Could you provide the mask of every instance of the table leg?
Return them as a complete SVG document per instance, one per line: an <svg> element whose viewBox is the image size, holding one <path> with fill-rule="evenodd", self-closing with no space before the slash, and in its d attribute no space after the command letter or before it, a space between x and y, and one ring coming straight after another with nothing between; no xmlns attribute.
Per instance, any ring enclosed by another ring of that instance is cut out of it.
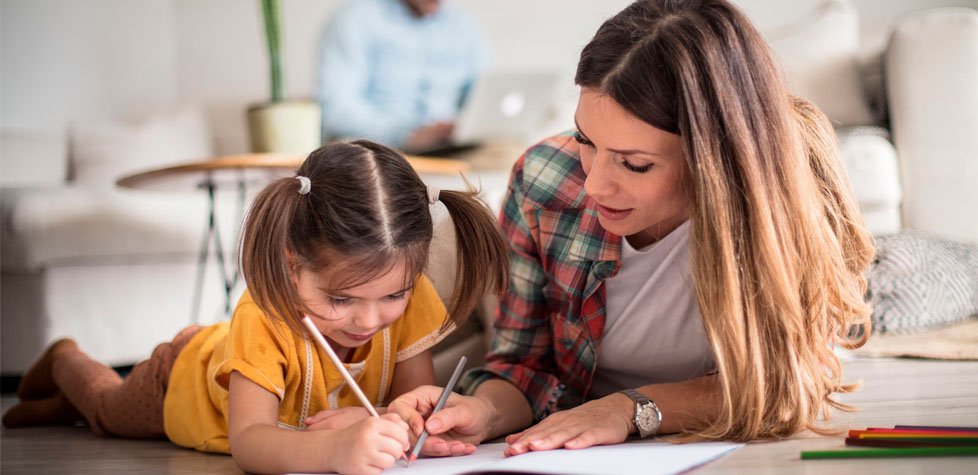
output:
<svg viewBox="0 0 978 475"><path fill-rule="evenodd" d="M203 279L209 254L211 240L214 235L216 230L215 217L215 199L214 192L215 186L209 175L206 180L199 185L207 191L209 211L208 215L207 226L201 246L198 268L191 315L191 325L198 324L203 285Z"/></svg>

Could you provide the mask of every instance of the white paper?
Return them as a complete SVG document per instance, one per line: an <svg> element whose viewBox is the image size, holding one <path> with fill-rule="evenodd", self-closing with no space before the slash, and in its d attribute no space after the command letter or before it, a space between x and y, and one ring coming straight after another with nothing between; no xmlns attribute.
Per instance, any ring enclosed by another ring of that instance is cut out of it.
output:
<svg viewBox="0 0 978 475"><path fill-rule="evenodd" d="M673 444L661 442L633 441L627 443L576 450L559 449L550 451L532 452L508 458L502 455L508 444L504 443L485 444L478 446L476 452L467 456L418 459L409 466L402 460L383 473L388 474L411 474L418 475L457 474L474 471L528 472L544 474L590 475L595 474L671 474L690 469L739 448L744 444L714 442L682 444Z"/></svg>

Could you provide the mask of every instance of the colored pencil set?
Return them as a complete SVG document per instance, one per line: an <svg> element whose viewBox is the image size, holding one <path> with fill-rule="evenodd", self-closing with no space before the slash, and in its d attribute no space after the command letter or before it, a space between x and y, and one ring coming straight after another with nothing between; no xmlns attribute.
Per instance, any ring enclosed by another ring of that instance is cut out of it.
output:
<svg viewBox="0 0 978 475"><path fill-rule="evenodd" d="M870 447L850 450L804 451L800 454L802 459L842 458L883 457L972 455L978 455L978 427L922 426L897 425L892 428L868 428L864 430L850 430L845 440L846 446Z"/></svg>

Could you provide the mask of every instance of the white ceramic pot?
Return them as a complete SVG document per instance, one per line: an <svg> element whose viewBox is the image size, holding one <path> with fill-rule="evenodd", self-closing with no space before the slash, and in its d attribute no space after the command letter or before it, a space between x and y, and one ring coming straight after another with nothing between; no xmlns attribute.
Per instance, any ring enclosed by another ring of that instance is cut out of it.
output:
<svg viewBox="0 0 978 475"><path fill-rule="evenodd" d="M319 147L322 143L321 130L321 109L317 103L310 101L284 101L251 106L247 111L251 148L253 153L274 153L300 155L305 155Z"/></svg>

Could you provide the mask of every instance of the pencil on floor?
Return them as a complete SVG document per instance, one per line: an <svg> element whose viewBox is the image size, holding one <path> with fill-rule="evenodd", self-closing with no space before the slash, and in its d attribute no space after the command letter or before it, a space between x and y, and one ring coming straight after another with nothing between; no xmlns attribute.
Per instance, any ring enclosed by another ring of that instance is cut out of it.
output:
<svg viewBox="0 0 978 475"><path fill-rule="evenodd" d="M849 446L888 447L930 447L953 446L978 446L978 440L970 441L951 439L913 438L869 438L847 437L844 443Z"/></svg>
<svg viewBox="0 0 978 475"><path fill-rule="evenodd" d="M962 446L958 447L942 446L939 447L882 448L843 450L809 451L801 451L800 459L865 458L894 457L937 456L959 456L978 455L978 446Z"/></svg>
<svg viewBox="0 0 978 475"><path fill-rule="evenodd" d="M921 430L955 431L978 432L978 427L971 427L949 426L924 426L902 425L895 425L893 429Z"/></svg>

